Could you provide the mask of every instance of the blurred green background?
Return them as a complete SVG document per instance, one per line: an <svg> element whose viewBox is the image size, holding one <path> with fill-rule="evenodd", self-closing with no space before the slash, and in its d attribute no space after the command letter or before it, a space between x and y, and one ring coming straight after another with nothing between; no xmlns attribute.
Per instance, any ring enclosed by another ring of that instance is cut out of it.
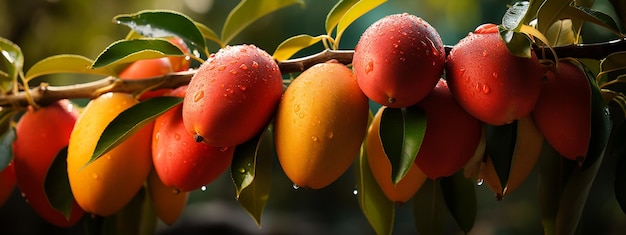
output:
<svg viewBox="0 0 626 235"><path fill-rule="evenodd" d="M157 231L162 234L202 233L229 234L374 234L360 210L353 192L355 181L352 169L329 187L319 190L294 189L275 159L272 191L262 219L262 229L258 229L255 223L238 204L234 196L234 189L227 173L208 186L206 191L193 192L183 215L174 226L159 225ZM181 12L219 32L228 12L239 2L234 0L179 0L111 0L105 1L83 0L0 0L0 36L9 39L21 47L25 55L25 69L45 57L60 54L80 54L93 59L111 43L124 37L128 31L126 27L114 24L111 19L116 15L130 13L146 9L168 9ZM349 27L341 41L340 49L353 49L361 34L370 24L386 15L405 12L411 13L423 18L436 28L446 45L453 45L478 25L490 22L498 24L511 1L503 0L433 0L411 1L391 0L359 19ZM495 196L486 186L477 186L479 212L474 228L470 234L542 234L540 212L537 200L537 174L535 170L519 190L501 201L496 201ZM242 32L231 44L254 44L272 53L279 43L291 36L306 33L314 36L324 34L324 19L336 1L323 1L306 0L306 7L292 6L274 13L261 19ZM626 218L615 201L612 190L612 157L608 157L594 185L580 225L580 234L624 234L626 230ZM53 228L37 217L16 190L7 204L0 209L0 234L80 234L84 232L81 225L67 229ZM412 202L408 203L397 208L394 234L416 234L412 213ZM613 39L609 32L586 24L584 34L587 43ZM608 1L597 1L595 8L613 16L612 10ZM450 216L446 230L446 234L461 234ZM321 51L322 47L318 45L301 52L295 56L302 56ZM212 51L217 51L217 45L210 44Z"/></svg>

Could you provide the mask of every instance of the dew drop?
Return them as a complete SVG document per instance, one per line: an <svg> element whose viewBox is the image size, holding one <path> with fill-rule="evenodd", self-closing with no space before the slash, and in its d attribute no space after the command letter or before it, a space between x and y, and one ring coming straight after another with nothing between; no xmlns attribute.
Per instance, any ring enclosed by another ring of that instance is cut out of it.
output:
<svg viewBox="0 0 626 235"><path fill-rule="evenodd" d="M247 49L245 47L241 47L240 50L240 52L247 52Z"/></svg>
<svg viewBox="0 0 626 235"><path fill-rule="evenodd" d="M175 140L180 140L181 137L180 134L176 133L174 136Z"/></svg>
<svg viewBox="0 0 626 235"><path fill-rule="evenodd" d="M480 91L481 89L480 85L477 83L475 85L474 83L474 88L476 91Z"/></svg>
<svg viewBox="0 0 626 235"><path fill-rule="evenodd" d="M317 142L318 141L318 137L314 136L311 136L312 141Z"/></svg>
<svg viewBox="0 0 626 235"><path fill-rule="evenodd" d="M477 179L476 182L477 187L478 186L482 186L484 182L484 179Z"/></svg>
<svg viewBox="0 0 626 235"><path fill-rule="evenodd" d="M208 70L212 70L216 68L215 67L214 65L209 65Z"/></svg>
<svg viewBox="0 0 626 235"><path fill-rule="evenodd" d="M330 132L329 133L327 136L330 140L331 139L334 137L334 133L332 131Z"/></svg>
<svg viewBox="0 0 626 235"><path fill-rule="evenodd" d="M293 189L297 190L301 187L300 186L294 183L293 186L292 184Z"/></svg>
<svg viewBox="0 0 626 235"><path fill-rule="evenodd" d="M300 112L299 114L298 112L298 117L303 118L304 118L305 114L304 116L304 113Z"/></svg>
<svg viewBox="0 0 626 235"><path fill-rule="evenodd" d="M297 113L299 112L301 107L299 106L301 105L297 104L295 105L294 106L293 110L296 114Z"/></svg>
<svg viewBox="0 0 626 235"><path fill-rule="evenodd" d="M207 190L207 186L206 185L202 185L200 189L201 189L202 192L205 192Z"/></svg>
<svg viewBox="0 0 626 235"><path fill-rule="evenodd" d="M248 68L246 64L242 64L238 67L243 70L247 70Z"/></svg>
<svg viewBox="0 0 626 235"><path fill-rule="evenodd" d="M222 65L218 67L218 71L222 71L225 70L226 66Z"/></svg>
<svg viewBox="0 0 626 235"><path fill-rule="evenodd" d="M352 195L356 195L354 196L358 195L358 189L354 188L356 189L353 189L352 193L354 194Z"/></svg>
<svg viewBox="0 0 626 235"><path fill-rule="evenodd" d="M98 174L94 173L92 175L93 179L97 180L99 178Z"/></svg>
<svg viewBox="0 0 626 235"><path fill-rule="evenodd" d="M228 150L230 148L228 147L221 147L219 150L220 152L224 152Z"/></svg>
<svg viewBox="0 0 626 235"><path fill-rule="evenodd" d="M394 43L393 46L394 48L398 48L400 46L398 44Z"/></svg>
<svg viewBox="0 0 626 235"><path fill-rule="evenodd" d="M399 60L402 61L406 61L406 58L404 57L400 57Z"/></svg>
<svg viewBox="0 0 626 235"><path fill-rule="evenodd" d="M395 103L396 100L394 98L390 97L388 98L388 102L392 104Z"/></svg>
<svg viewBox="0 0 626 235"><path fill-rule="evenodd" d="M111 155L106 155L106 159L109 160L111 159Z"/></svg>
<svg viewBox="0 0 626 235"><path fill-rule="evenodd" d="M494 79L498 78L498 73L497 72L493 72L492 75L492 76Z"/></svg>
<svg viewBox="0 0 626 235"><path fill-rule="evenodd" d="M199 91L195 93L194 96L194 102L198 102L200 100L204 97L204 91Z"/></svg>
<svg viewBox="0 0 626 235"><path fill-rule="evenodd" d="M237 87L242 91L244 91L248 88L244 85L237 85Z"/></svg>
<svg viewBox="0 0 626 235"><path fill-rule="evenodd" d="M374 65L373 61L369 61L366 66L365 69L365 73L367 74L372 71L373 71L374 67Z"/></svg>
<svg viewBox="0 0 626 235"><path fill-rule="evenodd" d="M490 93L490 89L489 85L485 84L483 84L482 89L483 93L486 94Z"/></svg>
<svg viewBox="0 0 626 235"><path fill-rule="evenodd" d="M239 169L239 173L244 174L246 172L245 167L244 169L243 167Z"/></svg>
<svg viewBox="0 0 626 235"><path fill-rule="evenodd" d="M466 69L463 67L458 70L462 73L465 73Z"/></svg>
<svg viewBox="0 0 626 235"><path fill-rule="evenodd" d="M255 61L252 62L252 66L254 69L258 68L259 64Z"/></svg>
<svg viewBox="0 0 626 235"><path fill-rule="evenodd" d="M176 195L178 195L181 191L181 190L176 188L172 188L172 193Z"/></svg>
<svg viewBox="0 0 626 235"><path fill-rule="evenodd" d="M482 52L483 57L487 57L488 56L488 52L486 50Z"/></svg>
<svg viewBox="0 0 626 235"><path fill-rule="evenodd" d="M237 71L233 70L228 71L231 73L229 74L236 75L237 73Z"/></svg>

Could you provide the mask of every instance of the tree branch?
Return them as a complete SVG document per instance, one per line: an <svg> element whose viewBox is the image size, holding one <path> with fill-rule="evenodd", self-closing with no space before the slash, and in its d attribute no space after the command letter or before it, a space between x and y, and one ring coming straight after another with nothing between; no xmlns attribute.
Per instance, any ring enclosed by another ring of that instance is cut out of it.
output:
<svg viewBox="0 0 626 235"><path fill-rule="evenodd" d="M106 92L118 92L135 93L148 88L154 89L175 88L189 83L196 70L168 74L164 76L138 80L128 80L111 77L107 77L93 82L64 86L53 86L43 83L36 87L30 89L29 92L34 102L40 105L47 105L57 100L64 99L85 98L92 99ZM558 56L562 58L567 57L597 59L605 58L612 53L620 51L626 51L626 40L621 39L612 41L600 43L586 44L563 46L554 48ZM322 52L301 58L297 58L278 62L279 68L283 74L301 72L316 64L325 62L329 60L336 60L341 63L346 64L351 64L354 50L324 50ZM26 107L28 104L26 92L22 91L16 94L0 95L0 107ZM549 51L545 53L537 53L539 58L548 59L553 59L552 55ZM446 55L451 51L452 46L445 46ZM538 52L544 48L534 46L534 49Z"/></svg>

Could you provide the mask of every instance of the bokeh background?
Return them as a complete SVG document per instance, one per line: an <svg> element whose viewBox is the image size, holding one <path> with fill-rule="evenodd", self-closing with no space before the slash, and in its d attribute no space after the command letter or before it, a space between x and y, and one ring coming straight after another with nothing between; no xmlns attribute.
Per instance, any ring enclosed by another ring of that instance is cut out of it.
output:
<svg viewBox="0 0 626 235"><path fill-rule="evenodd" d="M208 186L206 191L199 190L192 193L182 216L176 224L169 226L160 223L157 230L158 234L192 234L213 232L213 234L374 234L361 212L353 192L355 185L354 173L351 169L329 187L319 190L294 189L280 168L278 161L274 159L272 192L262 218L262 229L257 228L256 224L237 203L233 186L227 173ZM111 43L124 37L129 29L113 23L112 18L119 14L133 13L145 9L167 9L181 12L219 32L228 13L238 2L234 0L104 0L0 0L0 36L17 43L25 53L25 69L42 59L56 54L77 54L94 58ZM514 2L507 0L430 0L412 1L390 0L378 8L360 18L349 27L341 41L340 49L352 49L367 26L386 15L407 12L422 17L437 29L445 45L453 45L478 25L489 22L499 23L508 5ZM505 234L542 234L540 211L537 200L537 175L536 168L528 180L515 192L500 202L486 186L476 186L479 210L476 223L470 234L490 235ZM259 20L243 31L231 44L254 44L272 53L279 43L291 36L306 33L314 36L324 34L324 19L336 1L324 0L306 0L306 7L292 6L278 11ZM619 207L612 192L613 158L609 156L594 184L580 224L580 234L626 234L626 217ZM54 228L38 218L16 190L7 204L0 208L0 234L83 234L84 228L80 225L67 229ZM413 219L412 202L397 207L394 234L417 234ZM596 42L614 39L610 32L586 24L583 33L586 42ZM594 7L610 15L615 15L607 0L598 0ZM461 234L450 216L446 230L447 234ZM319 45L300 52L295 56L302 56L318 52L323 48ZM81 77L67 75L72 82ZM217 45L210 44L212 51L217 51Z"/></svg>

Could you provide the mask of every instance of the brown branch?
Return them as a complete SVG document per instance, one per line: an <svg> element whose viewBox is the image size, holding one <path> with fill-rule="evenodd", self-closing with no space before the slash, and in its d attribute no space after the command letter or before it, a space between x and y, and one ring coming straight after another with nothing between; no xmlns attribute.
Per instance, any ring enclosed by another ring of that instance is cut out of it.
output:
<svg viewBox="0 0 626 235"><path fill-rule="evenodd" d="M93 82L64 86L50 86L44 83L29 90L34 102L40 105L45 105L61 99L87 98L92 99L105 92L119 92L134 93L150 87L153 89L172 88L188 84L196 70L182 72L169 74L165 76L139 80L125 80L113 77L107 77ZM566 57L600 59L607 57L609 54L620 51L626 51L626 40L621 39L602 43L586 44L556 47L554 49L559 57ZM301 72L316 64L325 62L329 60L336 60L341 63L348 64L352 63L353 50L324 50L322 52L301 58L297 58L278 62L279 68L283 74ZM0 95L0 107L9 107L13 106L22 107L26 107L28 104L26 93L23 91L16 94ZM545 54L545 59L551 59L552 55L549 53L537 53L540 58L543 58L542 54ZM445 46L446 55L451 51L452 46ZM543 48L535 46L534 50L540 50Z"/></svg>

